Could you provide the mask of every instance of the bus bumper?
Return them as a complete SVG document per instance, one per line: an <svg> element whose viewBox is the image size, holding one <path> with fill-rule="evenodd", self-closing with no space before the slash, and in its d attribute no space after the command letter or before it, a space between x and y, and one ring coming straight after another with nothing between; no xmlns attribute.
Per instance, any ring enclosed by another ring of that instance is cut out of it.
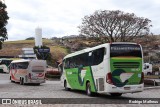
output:
<svg viewBox="0 0 160 107"><path fill-rule="evenodd" d="M34 79L30 79L30 80L26 82L28 83L45 83L45 79L41 80L43 79L36 79L38 80Z"/></svg>
<svg viewBox="0 0 160 107"><path fill-rule="evenodd" d="M142 92L144 88L144 84L134 85L126 85L122 87L115 87L117 86L107 84L105 88L105 92L110 93L131 93Z"/></svg>

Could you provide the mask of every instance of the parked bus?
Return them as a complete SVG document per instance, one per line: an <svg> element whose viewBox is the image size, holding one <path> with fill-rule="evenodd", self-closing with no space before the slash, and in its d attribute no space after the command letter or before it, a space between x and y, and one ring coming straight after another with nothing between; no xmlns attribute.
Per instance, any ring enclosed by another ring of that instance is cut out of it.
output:
<svg viewBox="0 0 160 107"><path fill-rule="evenodd" d="M10 78L11 82L20 82L21 85L28 83L34 83L38 85L40 85L40 83L45 83L45 77L46 65L46 61L44 60L32 60L26 59L22 59L20 60L16 60L11 62L10 69Z"/></svg>
<svg viewBox="0 0 160 107"><path fill-rule="evenodd" d="M12 60L4 58L3 58L1 59L0 60L0 72L10 73L9 72L9 66L12 61Z"/></svg>
<svg viewBox="0 0 160 107"><path fill-rule="evenodd" d="M61 77L61 83L65 88L65 90L74 89L81 90L85 90L87 94L87 95L91 96L94 93L111 94L109 95L116 96L120 96L124 93L132 93L139 92L143 91L144 85L143 81L144 77L143 70L143 58L142 49L141 45L134 43L116 42L118 43L108 43L104 44L91 48L86 49L72 53L64 57L63 62L63 73Z"/></svg>

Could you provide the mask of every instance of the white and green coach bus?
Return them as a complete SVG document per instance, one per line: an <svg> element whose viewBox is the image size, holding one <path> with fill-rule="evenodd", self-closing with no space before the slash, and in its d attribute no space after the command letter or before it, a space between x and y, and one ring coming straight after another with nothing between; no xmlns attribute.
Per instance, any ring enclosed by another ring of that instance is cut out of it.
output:
<svg viewBox="0 0 160 107"><path fill-rule="evenodd" d="M9 72L9 66L12 61L11 59L3 58L1 58L0 61L0 72L10 73Z"/></svg>
<svg viewBox="0 0 160 107"><path fill-rule="evenodd" d="M113 96L120 96L125 93L132 93L139 92L143 91L144 85L143 81L144 77L144 75L142 71L143 69L143 56L142 49L141 45L134 43L120 42L117 42L113 43L108 43L97 46L92 48L88 48L83 50L72 53L64 57L63 62L63 72L61 78L61 83L65 88L67 90L71 89L84 90L86 91L87 95L91 96L94 92L95 93L109 94Z"/></svg>

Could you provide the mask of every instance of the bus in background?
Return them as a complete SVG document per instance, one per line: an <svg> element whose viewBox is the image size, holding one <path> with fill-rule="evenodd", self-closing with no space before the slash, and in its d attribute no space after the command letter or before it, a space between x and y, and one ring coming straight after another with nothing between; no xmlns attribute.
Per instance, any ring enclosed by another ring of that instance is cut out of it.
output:
<svg viewBox="0 0 160 107"><path fill-rule="evenodd" d="M45 83L45 79L46 65L46 61L44 60L32 60L26 59L22 59L20 60L16 60L11 62L10 67L10 78L11 82L20 82L21 85L28 83L34 83L38 85L40 85L40 83Z"/></svg>
<svg viewBox="0 0 160 107"><path fill-rule="evenodd" d="M148 63L144 63L144 71L143 69L144 75L152 75L153 74L152 71L152 64Z"/></svg>
<svg viewBox="0 0 160 107"><path fill-rule="evenodd" d="M86 49L72 53L64 57L63 62L63 73L61 77L61 84L64 86L65 90L73 89L82 90L86 91L86 94L90 96L94 93L109 94L113 96L120 96L125 93L132 93L139 92L143 91L144 85L143 81L144 77L143 70L143 58L142 49L141 45L134 43L117 42L113 43L108 43L104 44L91 48Z"/></svg>
<svg viewBox="0 0 160 107"><path fill-rule="evenodd" d="M9 66L12 61L11 59L2 58L1 60L0 58L0 72L10 73L9 72Z"/></svg>

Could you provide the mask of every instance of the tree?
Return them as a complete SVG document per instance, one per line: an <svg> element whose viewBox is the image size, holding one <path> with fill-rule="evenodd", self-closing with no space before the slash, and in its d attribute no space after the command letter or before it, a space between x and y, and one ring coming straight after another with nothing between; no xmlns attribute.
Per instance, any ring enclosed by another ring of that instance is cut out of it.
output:
<svg viewBox="0 0 160 107"><path fill-rule="evenodd" d="M129 41L133 39L138 36L143 36L148 34L149 33L149 29L151 26L150 24L151 20L142 17L138 17L133 13L125 13L121 11L118 10L114 11L105 10L103 11L97 10L99 11L95 11L92 15L85 16L82 20L82 24L79 26L78 27L80 30L81 35L92 37L102 37L106 39L106 42L110 42L123 41L121 42Z"/></svg>
<svg viewBox="0 0 160 107"><path fill-rule="evenodd" d="M6 26L8 22L6 21L9 19L8 14L6 10L7 6L1 1L0 2L0 50L2 48L2 44L4 41L4 40L8 39L7 35L7 31Z"/></svg>
<svg viewBox="0 0 160 107"><path fill-rule="evenodd" d="M36 38L32 37L28 37L30 38L26 38L25 40L34 40Z"/></svg>

